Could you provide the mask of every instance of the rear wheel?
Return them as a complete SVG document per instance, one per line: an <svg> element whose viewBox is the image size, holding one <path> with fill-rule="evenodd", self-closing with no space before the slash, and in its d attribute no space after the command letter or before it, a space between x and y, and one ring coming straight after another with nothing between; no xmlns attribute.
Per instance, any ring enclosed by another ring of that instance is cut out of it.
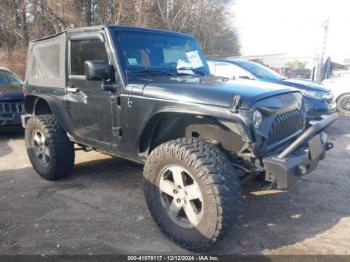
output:
<svg viewBox="0 0 350 262"><path fill-rule="evenodd" d="M346 114L350 114L350 94L345 94L341 96L340 96L338 100L337 101L337 110L342 113Z"/></svg>
<svg viewBox="0 0 350 262"><path fill-rule="evenodd" d="M34 116L28 120L25 131L25 141L28 155L33 167L40 176L48 180L56 180L65 176L73 169L74 163L74 148L73 143L70 142L64 130L60 126L53 115L41 115L39 116Z"/></svg>
<svg viewBox="0 0 350 262"><path fill-rule="evenodd" d="M220 149L204 140L192 138L185 138L165 143L153 150L146 162L144 170L145 184L145 198L150 211L154 219L164 233L178 244L185 248L196 251L207 249L230 232L233 224L237 217L240 203L240 189L238 176L230 161Z"/></svg>

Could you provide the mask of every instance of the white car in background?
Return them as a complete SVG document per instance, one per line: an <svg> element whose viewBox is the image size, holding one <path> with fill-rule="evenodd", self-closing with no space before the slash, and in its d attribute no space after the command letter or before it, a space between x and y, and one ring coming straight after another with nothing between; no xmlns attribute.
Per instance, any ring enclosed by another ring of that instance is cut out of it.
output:
<svg viewBox="0 0 350 262"><path fill-rule="evenodd" d="M322 83L330 89L331 89L333 94L334 94L334 100L336 101L337 105L337 110L342 113L350 115L350 73L348 74L342 74L341 76L324 80Z"/></svg>

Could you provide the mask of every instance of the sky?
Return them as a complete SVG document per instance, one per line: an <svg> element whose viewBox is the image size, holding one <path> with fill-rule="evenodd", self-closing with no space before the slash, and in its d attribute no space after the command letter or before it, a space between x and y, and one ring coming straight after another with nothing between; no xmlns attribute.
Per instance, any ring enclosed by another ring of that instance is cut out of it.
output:
<svg viewBox="0 0 350 262"><path fill-rule="evenodd" d="M230 13L230 23L236 27L240 40L242 55L253 55L285 53L289 56L313 57L321 52L324 40L324 31L322 24L329 18L328 37L326 55L330 55L333 61L342 62L344 58L350 58L350 0L235 0L227 6Z"/></svg>

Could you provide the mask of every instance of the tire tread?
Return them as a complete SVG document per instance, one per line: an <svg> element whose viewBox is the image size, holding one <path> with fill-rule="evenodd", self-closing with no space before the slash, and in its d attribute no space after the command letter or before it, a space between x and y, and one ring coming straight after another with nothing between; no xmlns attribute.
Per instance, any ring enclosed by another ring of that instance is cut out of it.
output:
<svg viewBox="0 0 350 262"><path fill-rule="evenodd" d="M31 130L36 129L44 129L47 134L46 140L47 139L50 150L51 158L51 164L48 172L44 174L37 169L33 163L32 158L31 160L34 168L39 174L39 175L48 180L56 180L60 179L64 177L70 173L74 166L74 162L75 154L74 147L73 143L69 140L66 133L63 129L58 123L54 115L41 115L32 117L28 122L26 129L26 137L27 151L30 144L31 134Z"/></svg>
<svg viewBox="0 0 350 262"><path fill-rule="evenodd" d="M149 208L156 222L164 233L180 246L193 251L200 251L208 249L212 246L219 240L226 236L231 230L233 225L237 218L240 204L240 189L239 178L226 154L216 146L203 139L197 138L181 138L176 140L170 141L163 144L154 149L149 156L146 162L144 170L144 176L146 180L146 185L152 174L152 166L160 159L170 154L174 157L178 156L197 171L198 177L205 183L208 196L214 198L216 203L218 217L215 232L205 243L190 244L185 241L178 238L172 232L168 232L166 228L162 228L161 221L151 208ZM150 205L146 197L147 204Z"/></svg>

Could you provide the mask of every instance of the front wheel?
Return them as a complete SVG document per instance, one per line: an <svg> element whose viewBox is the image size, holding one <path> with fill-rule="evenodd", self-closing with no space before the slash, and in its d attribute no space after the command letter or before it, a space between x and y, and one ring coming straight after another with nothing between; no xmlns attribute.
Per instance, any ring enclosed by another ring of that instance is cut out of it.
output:
<svg viewBox="0 0 350 262"><path fill-rule="evenodd" d="M337 101L337 110L342 113L345 114L349 115L350 113L350 94L345 94L341 96L340 96L338 100Z"/></svg>
<svg viewBox="0 0 350 262"><path fill-rule="evenodd" d="M28 120L25 131L25 141L28 155L33 167L42 178L49 180L56 180L65 176L73 169L74 163L74 147L72 142L70 142L65 132L57 122L53 115L41 115L39 116L34 116Z"/></svg>
<svg viewBox="0 0 350 262"><path fill-rule="evenodd" d="M146 162L144 170L145 182L144 186L147 205L154 219L164 233L182 247L195 251L207 249L213 245L220 239L230 232L233 224L237 217L240 203L240 193L239 178L230 161L220 149L204 140L192 138L184 138L178 140L165 143L153 150Z"/></svg>

